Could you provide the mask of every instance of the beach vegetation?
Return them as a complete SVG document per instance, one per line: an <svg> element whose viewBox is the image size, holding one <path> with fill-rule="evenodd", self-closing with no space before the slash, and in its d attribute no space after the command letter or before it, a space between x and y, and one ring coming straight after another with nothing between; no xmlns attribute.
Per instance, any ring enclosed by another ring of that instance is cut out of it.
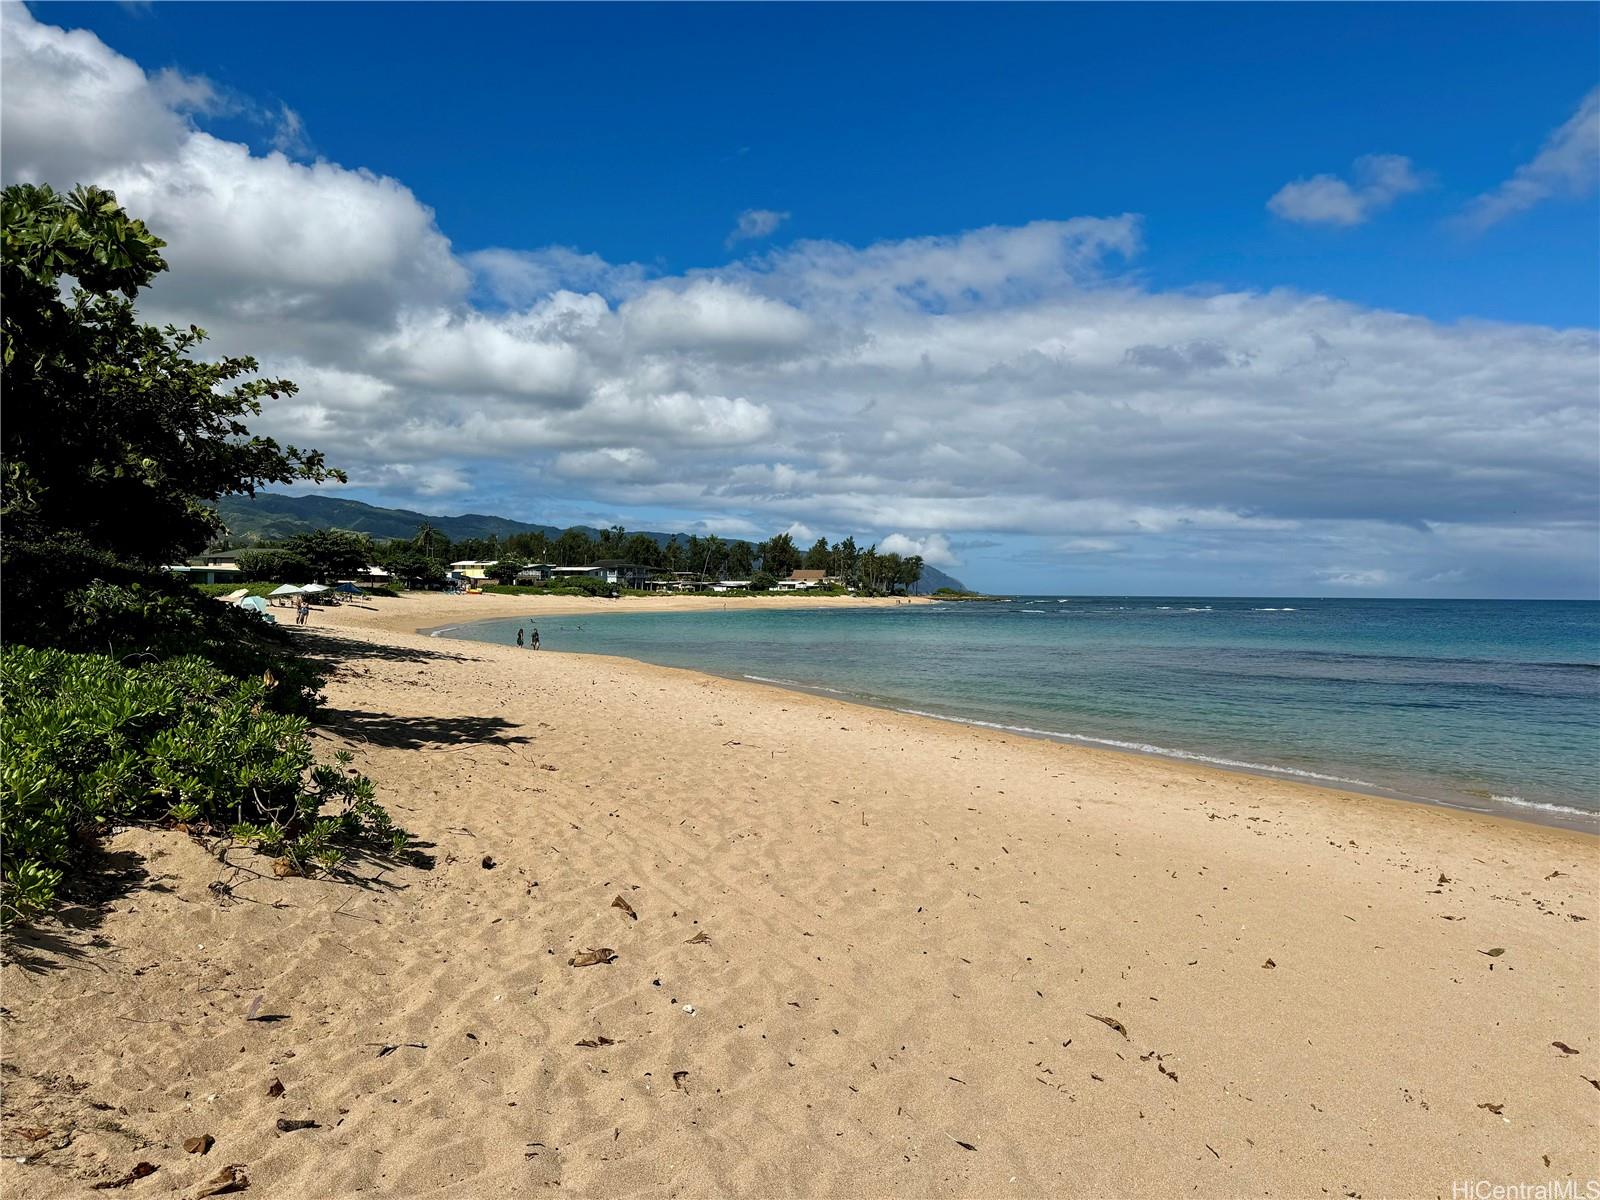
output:
<svg viewBox="0 0 1600 1200"><path fill-rule="evenodd" d="M179 822L199 833L226 834L288 860L297 874L335 867L353 847L389 854L403 849L404 840L373 796L373 782L349 770L347 754L328 764L314 760L304 717L273 711L272 692L283 685L268 672L243 679L198 656L183 656L129 666L110 656L8 645L0 654L0 686L6 701L0 724L0 781L4 797L0 820L7 862L0 902L7 918L29 915L49 905L63 879L88 857L99 837L115 826L141 822Z"/></svg>
<svg viewBox="0 0 1600 1200"><path fill-rule="evenodd" d="M371 781L314 758L306 726L320 699L321 679L282 629L214 600L162 568L200 551L221 531L215 501L269 484L345 478L320 455L249 433L264 400L294 394L292 381L260 377L250 356L203 359L204 330L143 324L133 302L164 268L163 242L104 190L83 185L68 193L23 183L4 189L0 314L6 411L0 484L0 581L8 644L0 661L0 917L8 919L47 907L65 878L84 866L96 837L119 822L181 820L239 832L288 856L297 869L329 864L341 844L400 837L373 798Z"/></svg>

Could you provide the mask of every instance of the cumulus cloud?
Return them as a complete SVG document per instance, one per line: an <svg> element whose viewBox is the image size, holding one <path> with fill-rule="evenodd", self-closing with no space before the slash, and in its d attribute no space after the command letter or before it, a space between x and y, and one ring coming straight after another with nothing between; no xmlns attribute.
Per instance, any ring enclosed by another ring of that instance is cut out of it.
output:
<svg viewBox="0 0 1600 1200"><path fill-rule="evenodd" d="M764 209L748 209L738 215L735 226L724 241L726 245L731 246L740 241L759 239L770 236L791 214L786 211L779 211Z"/></svg>
<svg viewBox="0 0 1600 1200"><path fill-rule="evenodd" d="M1046 220L857 246L813 240L672 277L568 247L501 247L460 254L405 183L351 166L253 150L206 132L207 86L189 76L149 74L87 33L56 30L14 3L2 7L4 180L100 181L168 240L172 271L141 301L146 317L208 327L219 353L251 353L302 387L264 410L261 431L321 448L362 487L415 506L440 495L474 505L537 493L585 511L675 513L674 524L745 537L797 525L955 565L957 548L1029 540L1087 570L1102 555L1128 565L1176 563L1290 592L1382 571L1369 588L1401 588L1433 576L1483 588L1485 564L1573 591L1595 579L1597 446L1594 332L1466 322L1449 325L1289 291L1205 294L1147 289L1122 270L1141 248L1141 221L1131 214ZM1358 170L1358 184L1399 190L1412 171L1380 164Z"/></svg>
<svg viewBox="0 0 1600 1200"><path fill-rule="evenodd" d="M896 532L888 535L877 544L880 551L906 556L920 556L926 563L940 567L954 567L960 565L960 560L955 556L947 539L941 534L934 533L923 537L910 537Z"/></svg>
<svg viewBox="0 0 1600 1200"><path fill-rule="evenodd" d="M1356 160L1353 169L1354 184L1331 174L1322 174L1288 183L1269 199L1267 207L1278 216L1301 223L1352 226L1362 223L1403 195L1420 190L1428 184L1426 176L1417 172L1408 157L1396 155L1369 155Z"/></svg>
<svg viewBox="0 0 1600 1200"><path fill-rule="evenodd" d="M1584 196L1600 186L1600 88L1594 89L1583 100L1572 116L1549 135L1537 156L1521 166L1497 188L1474 199L1461 217L1467 228L1480 231L1555 196Z"/></svg>

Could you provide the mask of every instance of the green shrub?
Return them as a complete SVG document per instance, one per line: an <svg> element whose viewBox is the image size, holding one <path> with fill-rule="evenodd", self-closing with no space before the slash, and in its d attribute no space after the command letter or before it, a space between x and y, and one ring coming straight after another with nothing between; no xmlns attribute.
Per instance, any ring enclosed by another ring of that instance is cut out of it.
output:
<svg viewBox="0 0 1600 1200"><path fill-rule="evenodd" d="M612 592L624 592L632 590L596 577L576 575L556 577L543 583L534 585L517 585L483 584L482 589L485 593L517 595L572 595L609 597Z"/></svg>
<svg viewBox="0 0 1600 1200"><path fill-rule="evenodd" d="M347 769L351 756L341 751L334 765L315 761L304 718L271 710L271 695L282 686L269 675L239 680L197 656L129 667L107 656L12 646L0 651L0 831L5 853L0 882L0 917L7 921L49 906L61 881L99 837L115 824L179 821L224 833L285 859L300 873L335 867L353 845L398 854L407 840L373 798L372 781Z"/></svg>
<svg viewBox="0 0 1600 1200"><path fill-rule="evenodd" d="M252 580L253 581L209 584L195 584L189 585L203 595L212 598L229 595L243 588L250 595L266 597L283 584L279 582Z"/></svg>

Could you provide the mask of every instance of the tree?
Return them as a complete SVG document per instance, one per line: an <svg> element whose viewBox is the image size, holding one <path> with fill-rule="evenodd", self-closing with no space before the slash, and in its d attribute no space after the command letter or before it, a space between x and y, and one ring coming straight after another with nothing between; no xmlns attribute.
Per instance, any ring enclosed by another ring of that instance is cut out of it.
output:
<svg viewBox="0 0 1600 1200"><path fill-rule="evenodd" d="M738 541L725 544L722 566L725 577L738 578L748 578L753 570L753 548L749 542Z"/></svg>
<svg viewBox="0 0 1600 1200"><path fill-rule="evenodd" d="M777 535L761 545L758 550L762 569L780 579L786 578L800 565L801 557L789 533L785 532Z"/></svg>
<svg viewBox="0 0 1600 1200"><path fill-rule="evenodd" d="M423 522L418 528L413 544L418 551L430 560L438 561L442 556L441 551L449 549L449 539L429 523Z"/></svg>
<svg viewBox="0 0 1600 1200"><path fill-rule="evenodd" d="M754 573L750 580L749 586L751 591L767 591L775 587L777 580L773 574L763 569Z"/></svg>
<svg viewBox="0 0 1600 1200"><path fill-rule="evenodd" d="M594 543L587 534L580 529L574 527L566 530L559 536L553 548L553 555L558 565L567 566L585 565L593 558Z"/></svg>
<svg viewBox="0 0 1600 1200"><path fill-rule="evenodd" d="M63 196L47 186L18 184L3 192L3 268L0 272L0 315L3 319L4 463L0 494L8 545L77 542L126 562L151 566L177 561L203 547L224 528L213 507L217 498L271 484L345 477L325 465L323 455L248 434L243 418L260 414L262 399L294 394L296 385L284 379L254 378L257 361L244 355L207 362L194 354L206 337L202 329L150 326L138 321L132 300L167 266L159 252L165 243L123 210L108 190L82 186Z"/></svg>
<svg viewBox="0 0 1600 1200"><path fill-rule="evenodd" d="M828 573L831 563L831 553L826 538L820 537L804 554L804 568L810 570L822 570Z"/></svg>
<svg viewBox="0 0 1600 1200"><path fill-rule="evenodd" d="M486 570L499 584L508 585L514 584L523 564L517 561L508 559L496 561Z"/></svg>
<svg viewBox="0 0 1600 1200"><path fill-rule="evenodd" d="M312 576L312 568L304 558L288 550L264 548L242 551L236 556L240 580L286 582L305 581L309 582Z"/></svg>
<svg viewBox="0 0 1600 1200"><path fill-rule="evenodd" d="M329 529L297 534L288 539L285 548L306 563L316 581L325 582L353 576L371 561L374 552L366 538L348 532Z"/></svg>
<svg viewBox="0 0 1600 1200"><path fill-rule="evenodd" d="M392 543L376 554L378 564L408 587L440 587L445 580L447 572L440 562L426 556L406 543Z"/></svg>

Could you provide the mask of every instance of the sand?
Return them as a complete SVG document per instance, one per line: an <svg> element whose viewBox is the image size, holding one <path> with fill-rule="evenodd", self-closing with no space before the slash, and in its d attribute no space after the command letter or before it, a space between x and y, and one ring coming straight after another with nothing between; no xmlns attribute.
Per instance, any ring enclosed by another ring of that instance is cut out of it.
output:
<svg viewBox="0 0 1600 1200"><path fill-rule="evenodd" d="M80 1195L146 1161L159 1169L113 1195L192 1195L225 1164L243 1164L255 1197L725 1196L1448 1196L1461 1180L1505 1184L1600 1177L1600 841L1580 833L999 734L617 659L527 651L393 632L473 615L542 611L521 597L381 602L324 618L298 635L335 665L322 743L351 749L397 817L427 843L432 867L363 865L348 879L263 878L264 859L163 830L118 833L103 898L12 939L4 977L3 1191L9 1198ZM580 951L605 948L615 962L572 967ZM216 1139L203 1157L181 1147L198 1134ZM315 1120L318 1127L279 1133L277 1119Z"/></svg>

